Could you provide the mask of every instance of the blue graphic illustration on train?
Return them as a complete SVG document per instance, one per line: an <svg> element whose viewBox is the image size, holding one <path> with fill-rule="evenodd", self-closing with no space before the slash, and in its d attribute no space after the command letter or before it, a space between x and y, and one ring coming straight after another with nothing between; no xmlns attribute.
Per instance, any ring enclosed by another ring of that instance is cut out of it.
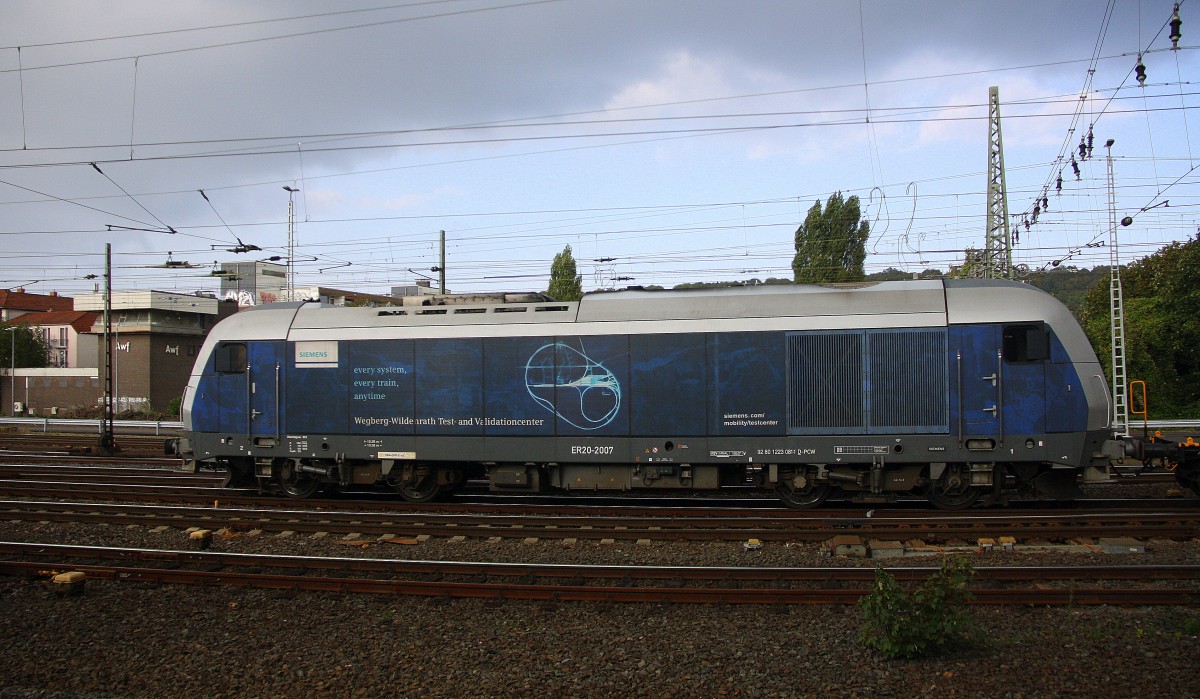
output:
<svg viewBox="0 0 1200 699"><path fill-rule="evenodd" d="M620 383L615 375L601 363L590 358L580 345L579 349L561 341L542 345L530 355L525 368L527 389L531 397L540 405L573 427L584 430L595 430L610 424L618 415L622 399Z"/></svg>

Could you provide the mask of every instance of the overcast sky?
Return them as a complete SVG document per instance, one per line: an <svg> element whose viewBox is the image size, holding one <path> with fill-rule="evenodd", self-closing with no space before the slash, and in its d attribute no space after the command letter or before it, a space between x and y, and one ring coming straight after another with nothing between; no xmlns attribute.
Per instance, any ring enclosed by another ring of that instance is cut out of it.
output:
<svg viewBox="0 0 1200 699"><path fill-rule="evenodd" d="M1112 138L1118 217L1134 216L1134 225L1119 230L1124 262L1196 234L1200 132L1195 91L1200 5L1182 2L1183 39L1170 51L1170 0L1103 2L846 0L434 0L423 2L172 1L44 2L6 0L0 10L0 287L72 294L91 290L111 242L115 289L216 290L212 264L287 255L288 186L296 188L296 282L382 293L438 266L438 230L447 231L447 284L454 291L545 290L552 256L571 244L586 288L791 276L794 231L811 205L837 191L859 196L872 227L867 270L945 268L985 241L989 86L998 86L1010 211L1019 234L1013 260L1036 270L1057 261L1086 268L1109 260L1105 142ZM1091 159L1080 159L1076 147L1092 128ZM1037 200L1040 218L1027 229L1021 222ZM1141 52L1147 75L1142 87L1133 74ZM263 252L229 253L239 240ZM163 269L168 258L197 267Z"/></svg>

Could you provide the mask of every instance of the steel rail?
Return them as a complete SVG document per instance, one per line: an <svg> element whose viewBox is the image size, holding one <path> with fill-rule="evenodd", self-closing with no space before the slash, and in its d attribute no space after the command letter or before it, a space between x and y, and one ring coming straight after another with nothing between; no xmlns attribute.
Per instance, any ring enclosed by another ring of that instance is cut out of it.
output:
<svg viewBox="0 0 1200 699"><path fill-rule="evenodd" d="M40 464L0 463L0 473L9 476L24 476L41 479L63 474L76 477L103 478L113 476L127 475L131 476L153 474L176 478L202 478L217 481L224 480L224 474L216 472L203 472L197 473L179 468L178 460L172 459L165 464L158 463L159 459L154 459L144 467L125 465L63 464L50 465Z"/></svg>
<svg viewBox="0 0 1200 699"><path fill-rule="evenodd" d="M0 480L0 496L61 502L69 496L77 505L82 498L90 502L100 499L203 507L206 518L217 505L225 509L246 508L265 510L300 509L308 515L341 510L345 516L371 516L393 522L400 520L415 524L437 517L459 516L464 523L480 526L512 527L513 518L587 518L590 522L620 519L631 524L638 522L645 528L669 529L686 517L705 529L736 519L739 528L767 518L775 522L772 527L798 527L803 522L822 522L835 517L841 522L869 519L864 511L845 507L824 509L818 512L765 508L739 508L718 501L714 507L547 505L528 503L465 503L461 502L414 504L403 502L388 494L365 491L352 500L338 499L295 500L259 494L257 490L223 488L201 477L186 475L151 480L162 485L127 483L138 476L117 477L126 481L124 485L61 481ZM1091 506L1108 515L1123 513L1134 520L1143 512L1185 511L1189 506L1196 507L1195 519L1200 520L1200 501L1172 499L1099 501ZM947 515L934 510L888 509L877 521L931 521ZM1007 509L1002 510L1004 518L1048 517L1047 510ZM995 515L981 511L957 515L964 521ZM485 520L485 516L506 518L501 522Z"/></svg>
<svg viewBox="0 0 1200 699"><path fill-rule="evenodd" d="M372 500L296 500L273 496L243 497L253 489L234 489L189 485L179 489L197 493L192 509L211 514L211 497L225 495L250 504L244 509L255 516L286 512L291 517L336 515L344 517L386 519L389 523L436 520L457 521L461 524L510 525L517 519L531 520L541 518L556 524L587 526L605 522L644 527L686 527L698 523L717 526L793 527L805 522L834 529L863 526L903 528L914 522L926 527L952 527L981 523L1039 528L1060 523L1095 523L1131 521L1166 522L1200 522L1200 500L1171 498L1147 501L1155 509L1145 509L1146 501L1098 501L1097 510L1024 508L954 512L939 510L833 508L822 510L700 508L694 507L679 508L582 505L538 505L522 503L438 503L410 504L383 497ZM9 489L26 495L40 491L61 495L54 487L61 485L79 486L79 490L67 489L71 495L92 494L89 483L53 482L46 484L22 480L0 481L0 490ZM0 501L0 506L18 507L32 503L57 508L92 505L68 500L36 501ZM116 509L152 509L160 503L112 505ZM157 495L168 490L170 486L137 485ZM230 499L220 498L229 513L241 514ZM102 486L97 492L118 491L131 485ZM186 510L187 506L171 506L171 512Z"/></svg>
<svg viewBox="0 0 1200 699"><path fill-rule="evenodd" d="M585 601L658 603L751 604L791 605L806 604L852 604L870 592L864 589L825 588L821 589L643 587L508 583L486 583L331 577L227 571L179 570L84 564L69 566L94 578L126 582L230 586L329 592L455 598L474 598L552 602ZM1044 589L1033 590L985 589L972 590L973 604L1038 605L1195 605L1200 599L1196 590L1132 588L1128 589ZM0 574L43 574L44 563L0 562Z"/></svg>
<svg viewBox="0 0 1200 699"><path fill-rule="evenodd" d="M580 538L657 539L708 541L756 538L766 541L823 540L842 533L874 538L937 537L941 539L971 539L982 535L1050 538L1095 537L1099 536L1190 537L1200 532L1200 511L1159 513L1147 512L1109 514L1039 515L1034 517L980 516L932 516L923 519L878 517L874 518L834 516L810 520L795 520L771 518L652 518L498 515L470 515L394 512L342 512L64 502L21 500L0 502L0 518L8 519L137 524L152 526L202 523L209 528L259 529L275 531L422 534L443 536Z"/></svg>
<svg viewBox="0 0 1200 699"><path fill-rule="evenodd" d="M411 523L458 513L468 525L510 527L515 514L525 517L556 517L554 524L572 524L570 517L609 522L619 518L630 528L661 529L701 524L704 529L722 528L739 531L752 524L770 529L795 528L800 520L841 528L880 513L873 528L899 527L900 519L920 520L922 528L946 522L977 523L991 516L1028 527L1038 518L1067 517L1023 502L1001 510L971 510L960 514L912 508L913 502L867 510L845 502L817 510L790 510L756 499L731 503L719 499L709 508L692 504L678 506L667 500L624 499L620 505L578 504L541 504L543 500L526 496L498 503L456 501L415 505L400 501L397 495L367 490L345 494L355 500L350 504L340 497L300 500L260 495L256 489L220 488L221 477L164 468L37 466L27 464L0 466L0 496L60 501L64 498L126 500L205 507L207 517L211 502L230 508L286 509L327 512L341 507ZM1144 499L1104 501L1088 505L1108 516L1123 512L1177 513L1193 507L1200 518L1200 500L1172 498ZM1069 516L1091 517L1073 509ZM484 519L488 515L503 518L500 522ZM105 483L91 482L89 478L104 479ZM1191 533L1163 534L1187 536Z"/></svg>
<svg viewBox="0 0 1200 699"><path fill-rule="evenodd" d="M68 479L41 481L0 479L0 493L20 494L24 496L39 495L56 498L103 495L114 498L127 497L134 499L143 499L139 496L162 494L165 490L182 496L190 494L197 503L228 491L219 485L203 479L181 479L176 482L150 476L142 477L124 476L118 478L123 482L102 484L74 481ZM235 492L248 492L243 490Z"/></svg>
<svg viewBox="0 0 1200 699"><path fill-rule="evenodd" d="M130 473L104 474L105 482L95 482L79 479L88 477L86 475L69 473L55 474L41 474L37 480L30 478L12 478L8 476L21 475L0 469L0 487L14 487L24 484L42 485L51 484L62 486L65 493L72 493L90 488L106 489L115 491L121 487L141 485L155 485L179 487L200 486L219 488L221 481L210 477L190 475L175 475L168 471L145 469L129 469Z"/></svg>
<svg viewBox="0 0 1200 699"><path fill-rule="evenodd" d="M512 563L352 557L335 557L91 546L0 541L0 555L34 557L56 560L74 559L197 565L203 567L226 566L312 570L331 570L392 574L560 578L641 580L816 582L869 582L875 579L875 567L684 566ZM975 580L994 582L1018 582L1126 580L1200 580L1200 565L1179 564L1161 565L1126 565L1066 566L982 566L975 568ZM899 581L922 581L940 569L935 566L890 566L885 569Z"/></svg>
<svg viewBox="0 0 1200 699"><path fill-rule="evenodd" d="M13 462L53 464L58 463L79 464L136 464L181 466L183 462L177 457L139 455L135 454L96 456L65 453L67 452L49 453L44 451L30 452L0 449L0 464Z"/></svg>

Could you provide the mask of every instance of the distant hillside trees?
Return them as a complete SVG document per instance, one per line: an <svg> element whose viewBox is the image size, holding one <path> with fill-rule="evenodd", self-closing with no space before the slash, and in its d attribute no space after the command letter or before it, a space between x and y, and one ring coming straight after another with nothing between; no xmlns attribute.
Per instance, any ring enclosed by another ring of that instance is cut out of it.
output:
<svg viewBox="0 0 1200 699"><path fill-rule="evenodd" d="M1031 272L1025 281L1049 293L1067 306L1078 319L1081 315L1086 295L1093 286L1099 283L1107 289L1109 270L1107 266L1090 269L1080 269L1073 266L1059 266L1046 271Z"/></svg>
<svg viewBox="0 0 1200 699"><path fill-rule="evenodd" d="M671 288L675 290L721 288L750 286L771 285L789 285L795 283L790 279L784 279L771 277L765 280L766 281L755 278L744 280L709 282L689 282L678 284Z"/></svg>
<svg viewBox="0 0 1200 699"><path fill-rule="evenodd" d="M865 244L869 236L869 223L861 218L860 204L857 195L844 199L840 190L829 197L824 208L818 200L809 210L804 221L795 232L795 255L793 261L794 278L797 283L848 282L864 280Z"/></svg>
<svg viewBox="0 0 1200 699"><path fill-rule="evenodd" d="M922 280L941 279L946 276L941 270L928 268L920 272L910 272L888 267L881 271L866 275L865 279L868 281L901 281L917 279Z"/></svg>
<svg viewBox="0 0 1200 699"><path fill-rule="evenodd" d="M1196 309L1200 307L1200 237L1184 243L1176 242L1122 269L1122 280L1125 322L1125 354L1128 380L1144 380L1148 385L1150 416L1156 419L1200 417L1200 394L1195 390L1200 381L1200 323L1196 323ZM1110 296L1107 269L1086 293L1081 314L1082 324L1103 364L1111 377Z"/></svg>

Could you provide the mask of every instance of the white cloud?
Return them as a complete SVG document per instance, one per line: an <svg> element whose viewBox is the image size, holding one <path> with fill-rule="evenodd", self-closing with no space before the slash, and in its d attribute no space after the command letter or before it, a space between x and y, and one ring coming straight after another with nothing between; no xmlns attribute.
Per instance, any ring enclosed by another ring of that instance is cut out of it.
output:
<svg viewBox="0 0 1200 699"><path fill-rule="evenodd" d="M609 99L604 108L610 110L619 110L669 104L708 98L718 95L736 94L727 75L731 69L717 61L704 59L685 51L676 51L667 57L654 77L646 78L625 87Z"/></svg>

